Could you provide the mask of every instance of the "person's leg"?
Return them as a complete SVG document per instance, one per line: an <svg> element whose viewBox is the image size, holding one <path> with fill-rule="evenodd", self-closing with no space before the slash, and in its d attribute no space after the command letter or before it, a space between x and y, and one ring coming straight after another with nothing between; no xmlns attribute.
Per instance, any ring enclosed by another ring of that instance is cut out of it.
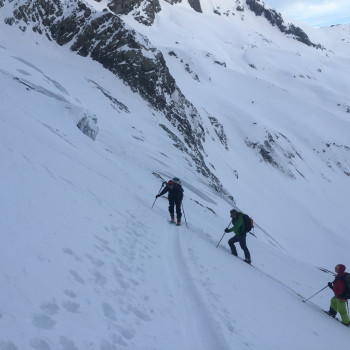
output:
<svg viewBox="0 0 350 350"><path fill-rule="evenodd" d="M348 325L349 325L350 320L348 315L347 312L346 305L346 301L342 301L338 299L336 299L337 301L338 307L337 305L337 310L339 313L341 317L342 321L343 324Z"/></svg>
<svg viewBox="0 0 350 350"><path fill-rule="evenodd" d="M244 252L245 258L246 261L250 262L251 260L250 252L249 251L246 244L246 234L242 235L240 236L242 236L240 240L239 239L239 243L241 247Z"/></svg>
<svg viewBox="0 0 350 350"><path fill-rule="evenodd" d="M238 255L237 252L234 242L235 243L237 242L237 238L236 237L238 236L235 236L231 238L228 242L229 245L231 250L232 254L236 256Z"/></svg>
<svg viewBox="0 0 350 350"><path fill-rule="evenodd" d="M171 218L172 222L174 219L174 210L175 200L172 198L167 199L169 200L169 211Z"/></svg>
<svg viewBox="0 0 350 350"><path fill-rule="evenodd" d="M338 305L337 300L334 296L331 300L330 309L328 313L333 317L335 317L338 311Z"/></svg>
<svg viewBox="0 0 350 350"><path fill-rule="evenodd" d="M175 205L176 203L176 207L177 221L180 222L181 220L182 215L181 208L181 200L176 200Z"/></svg>

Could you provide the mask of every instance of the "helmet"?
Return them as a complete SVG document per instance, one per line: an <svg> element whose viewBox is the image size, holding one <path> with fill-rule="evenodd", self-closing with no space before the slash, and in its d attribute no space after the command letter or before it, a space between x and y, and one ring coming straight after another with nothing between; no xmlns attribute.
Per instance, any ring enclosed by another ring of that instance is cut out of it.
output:
<svg viewBox="0 0 350 350"><path fill-rule="evenodd" d="M174 185L174 181L173 180L169 180L167 184L169 186L173 186Z"/></svg>
<svg viewBox="0 0 350 350"><path fill-rule="evenodd" d="M339 264L335 266L335 271L338 273L344 273L346 268L343 264Z"/></svg>

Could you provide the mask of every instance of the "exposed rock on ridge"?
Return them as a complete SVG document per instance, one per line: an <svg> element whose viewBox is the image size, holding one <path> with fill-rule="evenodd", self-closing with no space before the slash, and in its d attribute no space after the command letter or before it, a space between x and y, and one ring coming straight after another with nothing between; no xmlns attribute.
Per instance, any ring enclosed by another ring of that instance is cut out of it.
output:
<svg viewBox="0 0 350 350"><path fill-rule="evenodd" d="M113 12L118 15L126 15L132 12L135 19L139 22L145 25L149 26L153 24L155 19L156 14L161 11L159 0L110 0L108 4L108 8ZM184 1L188 1L189 5L197 12L202 12L200 0L186 0ZM183 2L183 0L164 0L172 5Z"/></svg>
<svg viewBox="0 0 350 350"><path fill-rule="evenodd" d="M111 0L108 5L111 11L118 15L122 14L125 15L130 13L134 10L133 15L136 20L146 25L152 25L154 22L156 14L161 11L159 0ZM322 48L320 44L316 44L312 43L306 33L300 28L292 24L286 25L280 13L277 13L276 10L265 8L264 2L260 0L246 0L247 7L258 16L264 16L273 26L277 26L281 32L295 37L295 39L309 46L318 48ZM188 2L193 9L198 12L202 12L200 0L184 0ZM240 1L236 1L236 11L244 11L244 7ZM164 0L173 5L174 4L181 3L183 0ZM214 12L220 15L221 14L216 8Z"/></svg>
<svg viewBox="0 0 350 350"><path fill-rule="evenodd" d="M290 23L289 26L286 26L282 17L280 13L278 13L273 9L266 9L263 2L259 0L246 0L246 2L251 11L252 11L258 16L264 16L273 26L277 26L283 33L292 35L299 41L309 46L317 47L318 48L322 48L319 44L317 45L311 42L307 35L301 28L297 27Z"/></svg>

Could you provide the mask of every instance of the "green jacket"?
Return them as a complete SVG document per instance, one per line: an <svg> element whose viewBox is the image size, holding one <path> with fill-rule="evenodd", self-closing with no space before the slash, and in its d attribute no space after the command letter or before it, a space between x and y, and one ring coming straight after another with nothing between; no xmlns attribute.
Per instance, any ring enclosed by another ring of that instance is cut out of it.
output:
<svg viewBox="0 0 350 350"><path fill-rule="evenodd" d="M236 236L237 235L240 235L245 233L245 227L243 218L242 214L239 214L237 218L232 220L233 227L229 229L229 232L234 232Z"/></svg>

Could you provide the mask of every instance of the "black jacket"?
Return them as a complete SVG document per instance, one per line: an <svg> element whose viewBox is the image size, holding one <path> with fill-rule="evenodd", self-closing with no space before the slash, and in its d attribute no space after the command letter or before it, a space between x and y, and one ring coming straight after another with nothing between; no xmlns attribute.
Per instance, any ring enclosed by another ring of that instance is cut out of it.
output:
<svg viewBox="0 0 350 350"><path fill-rule="evenodd" d="M168 196L169 199L173 199L182 201L183 197L183 193L184 191L181 185L176 183L175 183L173 188L172 189L167 186L159 193L159 196L161 196L168 192L169 193Z"/></svg>

